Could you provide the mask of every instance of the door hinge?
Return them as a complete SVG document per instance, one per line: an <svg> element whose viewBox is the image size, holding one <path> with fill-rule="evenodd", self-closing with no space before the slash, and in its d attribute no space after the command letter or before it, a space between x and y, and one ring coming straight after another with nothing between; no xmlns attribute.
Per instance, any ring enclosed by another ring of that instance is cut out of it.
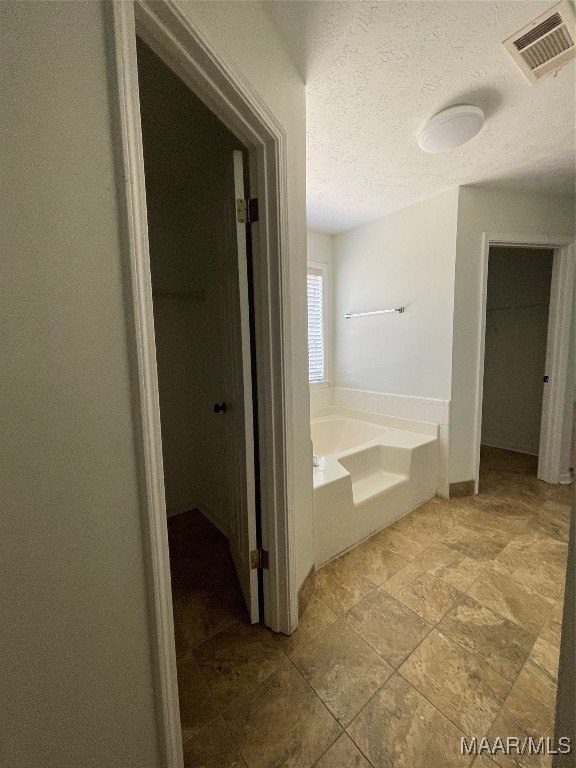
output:
<svg viewBox="0 0 576 768"><path fill-rule="evenodd" d="M250 552L251 566L252 569L269 569L269 555L268 551L259 548L254 550Z"/></svg>
<svg viewBox="0 0 576 768"><path fill-rule="evenodd" d="M256 222L258 221L258 198L253 198L251 199L237 199L236 203L237 217L237 222L246 224Z"/></svg>

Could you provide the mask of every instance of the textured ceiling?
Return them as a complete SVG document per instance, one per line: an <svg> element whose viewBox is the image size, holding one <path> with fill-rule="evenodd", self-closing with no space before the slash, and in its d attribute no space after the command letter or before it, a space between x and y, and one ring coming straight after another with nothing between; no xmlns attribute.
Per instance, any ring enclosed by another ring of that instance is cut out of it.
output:
<svg viewBox="0 0 576 768"><path fill-rule="evenodd" d="M307 190L309 227L331 232L346 230L455 186L480 183L556 192L573 192L575 179L575 84L574 63L554 77L531 87L500 43L553 4L539 0L473 1L347 2L278 0L264 3L307 86ZM467 101L484 109L487 118L482 133L461 148L438 156L421 152L416 137L424 122L442 108Z"/></svg>

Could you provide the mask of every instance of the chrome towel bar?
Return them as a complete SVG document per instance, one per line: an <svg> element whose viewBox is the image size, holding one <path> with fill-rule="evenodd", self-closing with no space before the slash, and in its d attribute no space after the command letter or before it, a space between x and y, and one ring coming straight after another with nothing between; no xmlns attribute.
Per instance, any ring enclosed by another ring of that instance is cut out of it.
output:
<svg viewBox="0 0 576 768"><path fill-rule="evenodd" d="M393 312L402 313L405 311L405 307L400 307L398 308L393 308L375 311L364 312L354 313L346 313L344 316L345 319L351 319L352 317L356 317L374 315L378 315L388 313L395 313Z"/></svg>

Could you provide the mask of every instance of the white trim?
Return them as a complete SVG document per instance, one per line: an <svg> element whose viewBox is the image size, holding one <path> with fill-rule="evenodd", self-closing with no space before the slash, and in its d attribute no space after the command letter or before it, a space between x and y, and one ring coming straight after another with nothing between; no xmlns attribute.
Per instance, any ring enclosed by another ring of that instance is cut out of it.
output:
<svg viewBox="0 0 576 768"><path fill-rule="evenodd" d="M569 246L555 251L551 288L549 325L546 358L546 372L550 378L549 384L545 389L542 425L540 440L538 477L550 483L560 483L561 455L565 422L565 406L567 397L569 344L572 315L574 276L574 247Z"/></svg>
<svg viewBox="0 0 576 768"><path fill-rule="evenodd" d="M495 448L515 453L524 454L522 455L538 456L538 453L536 453L530 448L518 447L520 446L510 447L509 445L505 445L499 444L495 442L487 442L485 439L482 443L482 446L486 447Z"/></svg>
<svg viewBox="0 0 576 768"><path fill-rule="evenodd" d="M114 2L114 25L126 198L134 331L137 358L141 447L144 473L148 544L147 569L152 591L151 602L154 625L154 644L158 692L161 704L161 727L164 737L162 748L168 768L182 768L183 759L172 607L159 406L146 205L136 51L134 7L132 3Z"/></svg>
<svg viewBox="0 0 576 768"><path fill-rule="evenodd" d="M547 248L553 249L559 248L569 245L573 242L573 238L566 236L551 236L547 235L537 236L530 236L518 234L508 234L483 232L483 235L489 239L490 246L513 246L538 249Z"/></svg>
<svg viewBox="0 0 576 768"><path fill-rule="evenodd" d="M256 340L258 378L263 546L269 551L270 569L264 572L265 621L272 629L290 634L297 626L297 595L292 577L295 571L294 489L292 415L292 387L289 364L291 352L289 255L288 251L286 138L284 130L230 56L225 59L209 44L206 34L171 0L161 2L116 0L113 4L118 85L126 195L131 284L131 311L134 327L139 408L136 418L143 471L143 505L149 544L146 566L151 580L150 600L154 639L156 676L161 704L162 761L166 768L182 768L183 762L178 699L160 427L145 191L136 52L136 32L249 149L251 186L258 191L260 220L252 230L256 305Z"/></svg>
<svg viewBox="0 0 576 768"><path fill-rule="evenodd" d="M197 511L199 512L221 532L225 538L229 538L229 532L226 525L226 522L219 517L209 505L202 504L196 507Z"/></svg>
<svg viewBox="0 0 576 768"><path fill-rule="evenodd" d="M196 22L192 22L174 1L141 0L135 5L137 32L142 38L249 149L249 172L253 192L257 189L259 200L259 221L252 228L256 325L256 346L261 458L261 492L263 545L269 552L270 568L264 573L265 623L274 630L289 633L297 627L297 593L292 584L295 571L294 489L292 417L292 380L286 361L291 357L290 273L288 248L287 165L285 132L232 58L225 60L209 44L207 35Z"/></svg>
<svg viewBox="0 0 576 768"><path fill-rule="evenodd" d="M225 521L222 521L214 512L211 507L203 504L191 503L189 504L181 504L167 510L167 519L168 519L190 512L197 512L203 515L210 522L222 533L224 537L229 538L229 533L225 525Z"/></svg>
<svg viewBox="0 0 576 768"><path fill-rule="evenodd" d="M198 510L199 508L197 503L193 503L189 504L181 504L168 508L167 509L167 518L171 518L191 511Z"/></svg>
<svg viewBox="0 0 576 768"><path fill-rule="evenodd" d="M264 572L265 621L272 629L289 634L297 627L297 591L292 584L295 571L294 474L293 463L292 405L293 397L290 371L285 361L291 358L290 271L288 245L287 174L286 138L284 130L232 58L225 60L208 42L208 37L198 24L190 20L173 0L140 0L135 6L138 34L249 149L249 173L252 190L257 190L259 199L259 222L252 226L256 328L257 381L259 406L261 466L260 479L263 545L269 552L270 568Z"/></svg>
<svg viewBox="0 0 576 768"><path fill-rule="evenodd" d="M562 403L561 425L564 417L563 406L566 390L566 371L568 348L559 334L564 334L566 323L569 332L572 307L572 294L564 296L566 292L558 289L558 279L570 276L566 271L567 259L561 255L565 251L564 247L572 243L573 238L562 236L540 236L483 232L482 240L480 340L477 364L478 378L476 392L475 459L475 489L478 493L480 469L480 453L482 421L484 362L485 354L486 311L489 250L491 246L514 246L530 248L547 248L554 249L554 269L550 300L550 315L547 357L547 369L551 371L548 367L548 352L553 349L555 356L554 377L551 372L549 393L555 393L549 409L543 409L541 439L543 434L547 435L545 446L541 441L538 477L549 482L555 483L559 482L562 429L556 433L550 431L548 424L558 424L559 408ZM560 324L553 322L552 317L562 318ZM562 364L564 368L564 378L559 375ZM572 257L571 275L573 280L574 265ZM547 415L546 410L550 410L550 419ZM547 457L552 457L549 465ZM557 268L561 262L562 269Z"/></svg>
<svg viewBox="0 0 576 768"><path fill-rule="evenodd" d="M234 476L235 498L230 498L230 511L235 510L229 517L229 528L232 535L228 537L233 560L235 564L240 584L251 622L256 623L260 621L260 604L258 571L251 567L250 553L258 548L256 495L255 456L256 437L254 426L253 382L252 373L252 344L250 322L250 301L247 227L245 223L235 221L237 275L238 279L237 294L239 321L226 335L231 359L236 358L241 366L241 374L238 378L238 366L228 366L229 390L232 394L236 388L241 388L244 410L244 416L240 434L238 420L232 413L225 423L229 436L244 436L244 455L239 454L232 441L227 440L229 454L229 470ZM245 187L244 164L244 153L236 148L232 151L235 200L245 199L250 191Z"/></svg>

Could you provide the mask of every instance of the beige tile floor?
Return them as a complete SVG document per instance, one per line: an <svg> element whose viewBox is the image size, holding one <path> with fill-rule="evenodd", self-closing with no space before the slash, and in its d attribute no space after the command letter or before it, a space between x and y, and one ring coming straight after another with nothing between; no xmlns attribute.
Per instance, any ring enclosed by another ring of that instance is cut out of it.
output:
<svg viewBox="0 0 576 768"><path fill-rule="evenodd" d="M460 755L460 736L552 736L571 487L548 486L536 479L534 458L483 448L481 493L477 497L450 501L435 499L318 571L316 590L295 634L288 638L248 624L225 539L196 511L170 519L169 528L183 741L187 768L371 768L432 768L551 765L549 758L472 757Z"/></svg>

